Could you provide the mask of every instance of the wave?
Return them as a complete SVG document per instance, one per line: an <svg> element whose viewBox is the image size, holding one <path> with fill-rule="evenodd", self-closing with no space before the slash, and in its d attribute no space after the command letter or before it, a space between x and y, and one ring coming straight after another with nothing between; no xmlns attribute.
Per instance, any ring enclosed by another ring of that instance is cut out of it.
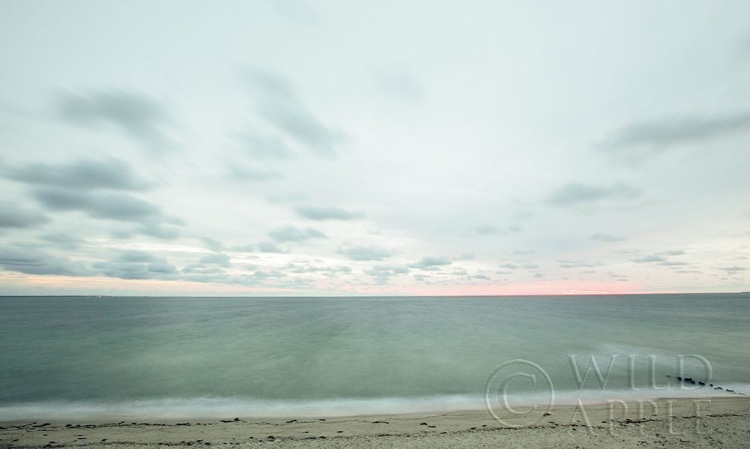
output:
<svg viewBox="0 0 750 449"><path fill-rule="evenodd" d="M46 420L55 421L89 420L97 422L123 420L169 420L218 418L225 419L237 417L246 418L300 418L429 413L440 413L458 411L486 410L487 406L483 395L448 395L442 396L411 398L354 398L301 401L285 401L240 397L163 398L114 402L92 401L48 401L0 405L0 421ZM724 396L733 397L731 393L706 387L698 389L663 389L607 391L593 390L571 391L554 391L554 405L567 405L601 403L613 400L642 400L662 398L692 398ZM507 398L513 406L527 406L544 404L549 398L548 392L531 392L511 395ZM728 384L723 387L750 394L750 384Z"/></svg>

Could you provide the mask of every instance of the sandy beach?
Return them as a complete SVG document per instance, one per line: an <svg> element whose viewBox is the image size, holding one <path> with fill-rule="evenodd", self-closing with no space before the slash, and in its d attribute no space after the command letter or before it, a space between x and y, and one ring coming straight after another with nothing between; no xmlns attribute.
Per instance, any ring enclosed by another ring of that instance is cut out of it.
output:
<svg viewBox="0 0 750 449"><path fill-rule="evenodd" d="M0 424L0 446L12 448L103 447L116 448L172 446L188 447L203 446L236 447L253 447L272 443L278 447L516 447L637 447L648 446L671 447L750 447L750 399L743 397L714 397L697 399L658 399L651 403L628 402L626 411L623 403L587 404L580 406L557 406L535 424L518 428L511 426L525 424L524 418L511 418L500 416L504 424L497 421L486 411L384 416L364 416L329 418L271 419L240 417L213 418L186 422L41 422L7 422Z"/></svg>

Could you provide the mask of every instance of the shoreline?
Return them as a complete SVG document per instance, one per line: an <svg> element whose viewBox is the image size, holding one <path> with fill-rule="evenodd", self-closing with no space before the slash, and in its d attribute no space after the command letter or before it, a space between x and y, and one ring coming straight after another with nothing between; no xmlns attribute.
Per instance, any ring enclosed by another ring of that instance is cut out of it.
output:
<svg viewBox="0 0 750 449"><path fill-rule="evenodd" d="M746 447L750 431L750 397L709 396L698 398L666 398L619 401L605 403L555 406L545 415L539 409L534 416L521 417L498 413L499 422L487 410L381 415L362 415L345 417L287 418L232 417L184 421L175 420L74 422L10 421L0 422L0 446L11 448L99 447L214 446L250 447L271 442L284 447L379 447L446 447L488 445L500 445L516 447L565 447L569 446L628 447L651 443L666 446L688 445L692 442L698 447L719 442L724 447Z"/></svg>

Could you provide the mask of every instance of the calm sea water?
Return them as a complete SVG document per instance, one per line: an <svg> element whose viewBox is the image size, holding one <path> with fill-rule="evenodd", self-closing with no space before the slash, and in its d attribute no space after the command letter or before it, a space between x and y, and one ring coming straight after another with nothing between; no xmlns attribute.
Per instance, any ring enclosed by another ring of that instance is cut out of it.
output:
<svg viewBox="0 0 750 449"><path fill-rule="evenodd" d="M0 297L0 420L54 417L157 417L330 415L483 408L486 381L499 364L519 358L538 364L551 378L557 399L663 395L665 391L653 389L651 369L658 389L679 372L678 355L703 356L704 363L692 358L684 359L684 375L702 379L707 361L712 369L712 383L750 392L750 295L711 294L574 297L374 298L140 298ZM574 354L582 375L589 357L593 356L604 373L612 357L617 355L604 390L598 385L593 371L580 386L569 361ZM513 398L532 397L540 391L521 379L513 382Z"/></svg>

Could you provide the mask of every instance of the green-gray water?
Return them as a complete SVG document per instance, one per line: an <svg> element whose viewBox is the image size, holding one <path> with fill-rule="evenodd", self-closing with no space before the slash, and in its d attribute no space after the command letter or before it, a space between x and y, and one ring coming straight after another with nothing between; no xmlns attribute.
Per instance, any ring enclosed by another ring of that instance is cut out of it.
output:
<svg viewBox="0 0 750 449"><path fill-rule="evenodd" d="M710 362L715 384L745 392L750 381L750 295L707 294L575 297L369 298L144 298L0 297L0 420L68 416L155 416L168 417L251 414L264 415L375 413L483 407L486 381L497 365L515 358L539 364L550 375L558 400L585 397L662 394L649 389L651 355L659 389L678 373L677 355L697 355ZM604 392L600 390L592 372L579 392L568 356L575 354L583 373L588 357L594 355L604 371L611 356L618 355ZM704 366L689 357L685 363L685 375L702 379ZM516 382L515 398L539 394L522 382ZM632 356L635 390L629 387L627 354Z"/></svg>

